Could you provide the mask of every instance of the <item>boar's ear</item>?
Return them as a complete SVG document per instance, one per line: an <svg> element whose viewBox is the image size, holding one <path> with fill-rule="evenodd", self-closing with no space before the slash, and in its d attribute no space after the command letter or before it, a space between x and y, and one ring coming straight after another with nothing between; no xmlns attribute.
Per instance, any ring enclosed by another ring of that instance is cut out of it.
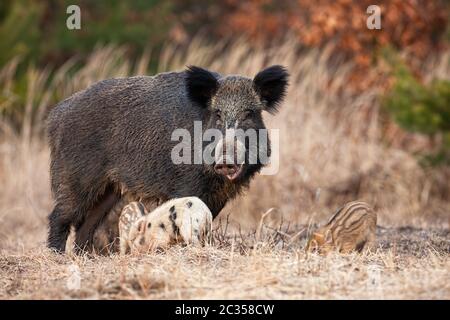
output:
<svg viewBox="0 0 450 320"><path fill-rule="evenodd" d="M287 71L284 67L277 65L266 68L257 74L253 80L254 88L261 98L266 105L266 109L265 110L272 114L276 112L286 93L287 88L288 84L288 79L289 75Z"/></svg>
<svg viewBox="0 0 450 320"><path fill-rule="evenodd" d="M207 107L208 103L213 95L217 89L218 85L217 79L215 77L210 71L194 66L188 66L187 71L187 76L186 81L187 91L190 99L195 102L199 103L202 107Z"/></svg>

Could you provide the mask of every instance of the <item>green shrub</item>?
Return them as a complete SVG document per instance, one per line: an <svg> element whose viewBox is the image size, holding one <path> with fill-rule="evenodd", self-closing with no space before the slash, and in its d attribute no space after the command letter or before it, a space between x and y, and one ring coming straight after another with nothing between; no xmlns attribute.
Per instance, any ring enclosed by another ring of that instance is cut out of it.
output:
<svg viewBox="0 0 450 320"><path fill-rule="evenodd" d="M442 142L437 153L429 155L425 158L435 164L445 162L450 164L450 81L446 80L434 80L430 83L426 85L419 82L405 65L399 64L395 69L394 75L395 79L395 83L389 93L384 97L383 104L385 108L399 125L408 131L421 133L433 138L440 137Z"/></svg>
<svg viewBox="0 0 450 320"><path fill-rule="evenodd" d="M30 61L41 66L48 65L57 66L62 64L70 57L75 55L82 57L88 55L98 43L105 44L127 45L133 58L139 55L149 46L156 54L161 48L177 18L174 14L174 6L173 1L156 0L122 1L117 0L101 1L80 0L76 1L66 0L41 1L29 0L0 0L0 68L13 57L20 56L23 64L22 73ZM68 30L66 23L67 16L66 8L74 3L80 6L81 12L81 30Z"/></svg>
<svg viewBox="0 0 450 320"><path fill-rule="evenodd" d="M43 7L39 2L23 0L17 1L6 0L1 2L0 9L0 67L15 57L19 56L23 59L30 59L38 54L40 43L42 35L38 25L43 13Z"/></svg>

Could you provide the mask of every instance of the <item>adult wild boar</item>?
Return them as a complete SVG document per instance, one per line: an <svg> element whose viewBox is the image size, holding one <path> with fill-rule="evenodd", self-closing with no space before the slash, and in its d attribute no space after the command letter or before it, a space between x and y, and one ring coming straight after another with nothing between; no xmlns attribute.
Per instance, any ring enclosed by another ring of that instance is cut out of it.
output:
<svg viewBox="0 0 450 320"><path fill-rule="evenodd" d="M137 199L158 202L180 197L195 196L205 202L215 218L229 199L234 197L244 188L248 186L250 179L264 166L259 160L255 163L222 163L218 161L208 164L175 164L171 157L172 149L180 142L170 139L175 129L184 128L193 134L194 121L202 121L203 129L214 128L224 133L227 128L252 129L265 129L261 111L274 113L285 95L288 82L288 73L282 66L272 66L258 73L253 79L235 75L224 76L193 66L182 72L163 73L153 76L140 76L101 81L59 103L51 110L48 120L48 134L51 153L50 171L52 192L55 199L55 206L49 217L48 247L64 252L70 227L74 226L76 233L75 242L78 247L84 247L92 242L92 235L100 223L125 193ZM227 148L223 147L219 156L227 155ZM246 157L250 147L246 141ZM270 144L266 149L270 155Z"/></svg>

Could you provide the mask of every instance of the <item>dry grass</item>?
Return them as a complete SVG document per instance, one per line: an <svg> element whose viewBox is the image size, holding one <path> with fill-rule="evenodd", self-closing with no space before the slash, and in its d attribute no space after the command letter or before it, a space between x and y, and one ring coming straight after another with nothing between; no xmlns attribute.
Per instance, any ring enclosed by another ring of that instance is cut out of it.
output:
<svg viewBox="0 0 450 320"><path fill-rule="evenodd" d="M383 230L378 232L382 240L379 249L372 253L344 255L332 254L324 258L315 254L306 255L303 249L304 239L282 247L282 242L266 238L256 242L251 236L226 241L202 248L176 246L165 252L151 255L95 257L62 255L51 254L41 246L34 250L19 251L15 254L3 255L0 259L2 274L0 281L0 298L35 299L69 299L73 298L102 299L342 299L450 299L449 267L449 232L432 233L415 230L403 230L400 237L397 229ZM72 287L78 276L80 287Z"/></svg>
<svg viewBox="0 0 450 320"><path fill-rule="evenodd" d="M229 213L231 222L225 234L223 228L216 232L216 244L203 248L175 247L163 253L146 256L132 256L90 257L52 254L45 249L46 217L52 206L48 173L49 154L46 144L39 135L47 108L54 96L62 98L100 79L142 73L148 60L145 55L136 67L121 58L123 52L109 47L96 49L84 68L67 76L73 61L56 71L54 81L47 81L49 72L30 69L27 99L21 106L26 111L19 133L4 119L0 118L0 178L3 187L0 191L0 298L195 298L246 298L403 298L450 298L450 209L447 171L425 171L407 150L399 145L384 143L379 120L378 90L356 94L346 87L346 79L351 66L339 64L330 57L327 50L299 56L288 42L276 50L249 50L244 43L236 43L221 53L221 45L207 47L198 40L193 42L187 52L180 53L168 46L161 57L161 70L180 69L187 64L199 64L226 73L254 74L264 66L276 63L286 65L292 74L290 91L284 106L276 117L267 117L268 127L280 129L280 172L274 176L259 176L252 184L248 193L235 201L223 211L222 222ZM376 251L365 255L327 256L306 255L303 251L306 236L312 224L320 222L340 204L358 198L374 204L379 213L379 246ZM17 102L9 88L14 76L15 61L0 72L0 83L2 90L1 110ZM450 77L448 57L430 65L432 73L442 77ZM81 274L80 290L70 290L67 286L75 267ZM262 213L274 208L266 217L258 230ZM411 226L422 229L400 228L402 226ZM303 230L296 238L292 236Z"/></svg>

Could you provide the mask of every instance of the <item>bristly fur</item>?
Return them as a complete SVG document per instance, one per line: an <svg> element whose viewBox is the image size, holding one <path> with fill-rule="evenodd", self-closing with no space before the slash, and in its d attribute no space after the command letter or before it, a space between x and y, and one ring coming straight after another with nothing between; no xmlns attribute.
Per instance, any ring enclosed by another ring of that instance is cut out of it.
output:
<svg viewBox="0 0 450 320"><path fill-rule="evenodd" d="M284 67L279 65L275 65L265 69L259 72L255 77L253 81L255 90L256 90L267 105L266 111L272 114L276 113L278 111L278 107L285 97L288 84L289 75L287 71Z"/></svg>
<svg viewBox="0 0 450 320"><path fill-rule="evenodd" d="M187 91L189 96L191 100L197 102L203 107L207 107L209 101L212 96L216 91L218 87L217 79L215 77L211 72L205 69L195 66L188 66L186 71L187 75L186 81Z"/></svg>

